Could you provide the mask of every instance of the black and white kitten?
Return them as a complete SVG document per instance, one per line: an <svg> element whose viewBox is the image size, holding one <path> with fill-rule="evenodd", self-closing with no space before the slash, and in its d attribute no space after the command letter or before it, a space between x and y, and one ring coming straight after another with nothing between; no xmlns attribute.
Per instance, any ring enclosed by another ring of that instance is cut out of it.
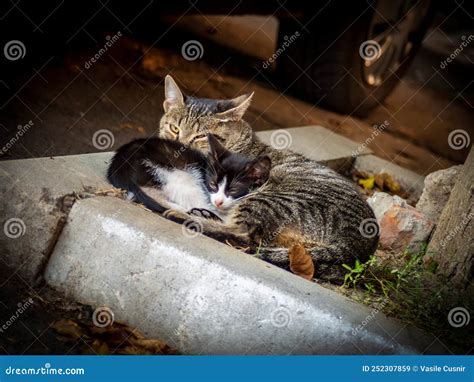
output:
<svg viewBox="0 0 474 382"><path fill-rule="evenodd" d="M133 196L134 200L141 203L154 212L162 213L170 208L187 212L198 213L207 217L224 219L226 214L236 202L264 184L268 180L271 164L270 159L266 156L251 159L241 154L233 153L224 148L213 135L208 135L209 152L207 156L200 151L190 148L175 140L159 138L137 139L119 148L114 156L108 169L107 178L114 187L126 190ZM160 199L165 199L165 203L156 200L143 190L143 187L152 187L159 190Z"/></svg>

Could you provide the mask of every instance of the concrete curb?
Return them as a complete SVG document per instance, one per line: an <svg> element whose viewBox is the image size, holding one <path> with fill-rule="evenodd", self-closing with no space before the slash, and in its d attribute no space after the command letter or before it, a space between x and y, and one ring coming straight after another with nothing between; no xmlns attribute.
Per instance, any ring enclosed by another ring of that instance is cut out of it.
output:
<svg viewBox="0 0 474 382"><path fill-rule="evenodd" d="M344 297L206 237L183 231L183 227L116 198L98 197L78 201L71 210L68 220L46 269L45 278L50 285L75 300L95 306L107 306L114 312L115 318L137 327L148 336L163 339L186 354L407 354L419 352L435 352L433 338L353 302Z"/></svg>

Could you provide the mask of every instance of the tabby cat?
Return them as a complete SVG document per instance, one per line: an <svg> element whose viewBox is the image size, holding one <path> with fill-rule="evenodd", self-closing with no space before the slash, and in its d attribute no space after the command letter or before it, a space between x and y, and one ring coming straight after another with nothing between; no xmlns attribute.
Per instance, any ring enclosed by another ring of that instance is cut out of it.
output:
<svg viewBox="0 0 474 382"><path fill-rule="evenodd" d="M207 133L212 133L227 149L253 158L265 156L271 159L272 166L269 177L264 185L232 207L225 222L212 221L196 217L207 236L223 238L226 234L236 235L257 248L256 256L284 268L289 268L288 249L295 243L304 245L315 263L315 276L327 280L339 281L344 271L341 265L345 263L352 264L356 258L365 262L374 252L378 243L378 230L373 212L361 194L351 182L325 166L289 150L278 150L261 142L254 134L249 124L243 120L243 116L250 104L253 93L228 100L201 99L183 95L178 86L171 76L166 76L165 84L164 114L160 121L159 137L176 140L199 150L208 151ZM177 221L183 221L190 217L178 211L168 211L166 215ZM375 224L375 232L365 232L365 223Z"/></svg>

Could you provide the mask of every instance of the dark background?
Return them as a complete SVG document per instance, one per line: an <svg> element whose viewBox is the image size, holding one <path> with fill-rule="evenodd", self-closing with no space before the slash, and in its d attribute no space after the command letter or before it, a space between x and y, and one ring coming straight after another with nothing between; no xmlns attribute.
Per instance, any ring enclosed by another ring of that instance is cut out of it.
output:
<svg viewBox="0 0 474 382"><path fill-rule="evenodd" d="M350 26L365 11L373 8L370 2L362 1L350 6L340 1L316 2L311 6L301 1L269 2L230 1L120 2L44 2L4 1L0 12L2 31L0 41L2 48L8 41L19 40L24 43L26 54L21 60L9 61L1 54L1 111L0 126L2 147L15 136L18 126L32 120L34 124L0 159L13 159L73 154L99 151L92 145L92 135L99 129L109 129L115 137L112 149L134 138L155 134L162 109L164 76L170 72L186 91L203 97L218 98L233 97L244 92L255 91L255 99L246 117L256 130L312 124L319 124L359 142L364 142L372 133L373 125L388 120L391 125L368 146L379 156L423 174L463 162L469 149L454 150L449 147L447 136L455 129L463 129L473 136L473 46L469 46L443 70L439 65L473 29L472 6L462 1L444 1L436 5L430 28L413 63L387 98L363 117L358 116L358 110L341 113L328 112L325 100L332 95L327 93L319 100L309 100L286 86L282 77L274 67L263 69L262 64L275 50L279 43L277 32L280 20L293 22L302 34L309 33L299 21L310 15L317 15L314 20L322 34L339 23ZM188 40L198 40L204 48L202 57L194 62L183 58L181 48ZM122 34L118 41L87 70L84 64L119 30ZM303 80L318 86L317 81L303 75Z"/></svg>

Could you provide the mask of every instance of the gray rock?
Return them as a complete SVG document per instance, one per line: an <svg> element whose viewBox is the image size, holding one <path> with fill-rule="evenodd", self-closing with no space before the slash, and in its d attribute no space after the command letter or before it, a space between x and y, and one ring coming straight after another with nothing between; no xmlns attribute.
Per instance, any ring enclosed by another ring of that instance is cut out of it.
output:
<svg viewBox="0 0 474 382"><path fill-rule="evenodd" d="M437 222L441 214L443 209L449 198L452 189L457 180L459 174L463 166L461 165L457 165L446 169L433 172L426 176L424 183L424 188L420 198L416 206L417 209L434 222Z"/></svg>
<svg viewBox="0 0 474 382"><path fill-rule="evenodd" d="M386 193L380 192L375 192L368 200L369 205L371 206L378 222L380 231L380 239L379 244L381 249L400 251L407 249L412 252L416 252L420 250L422 245L427 242L434 225L432 221L407 203L407 201L397 196L392 196Z"/></svg>
<svg viewBox="0 0 474 382"><path fill-rule="evenodd" d="M376 192L370 197L369 197L367 201L373 210L376 217L379 222L386 212L393 206L407 207L408 205L407 201L399 196L393 195L393 196L387 193L383 192Z"/></svg>

